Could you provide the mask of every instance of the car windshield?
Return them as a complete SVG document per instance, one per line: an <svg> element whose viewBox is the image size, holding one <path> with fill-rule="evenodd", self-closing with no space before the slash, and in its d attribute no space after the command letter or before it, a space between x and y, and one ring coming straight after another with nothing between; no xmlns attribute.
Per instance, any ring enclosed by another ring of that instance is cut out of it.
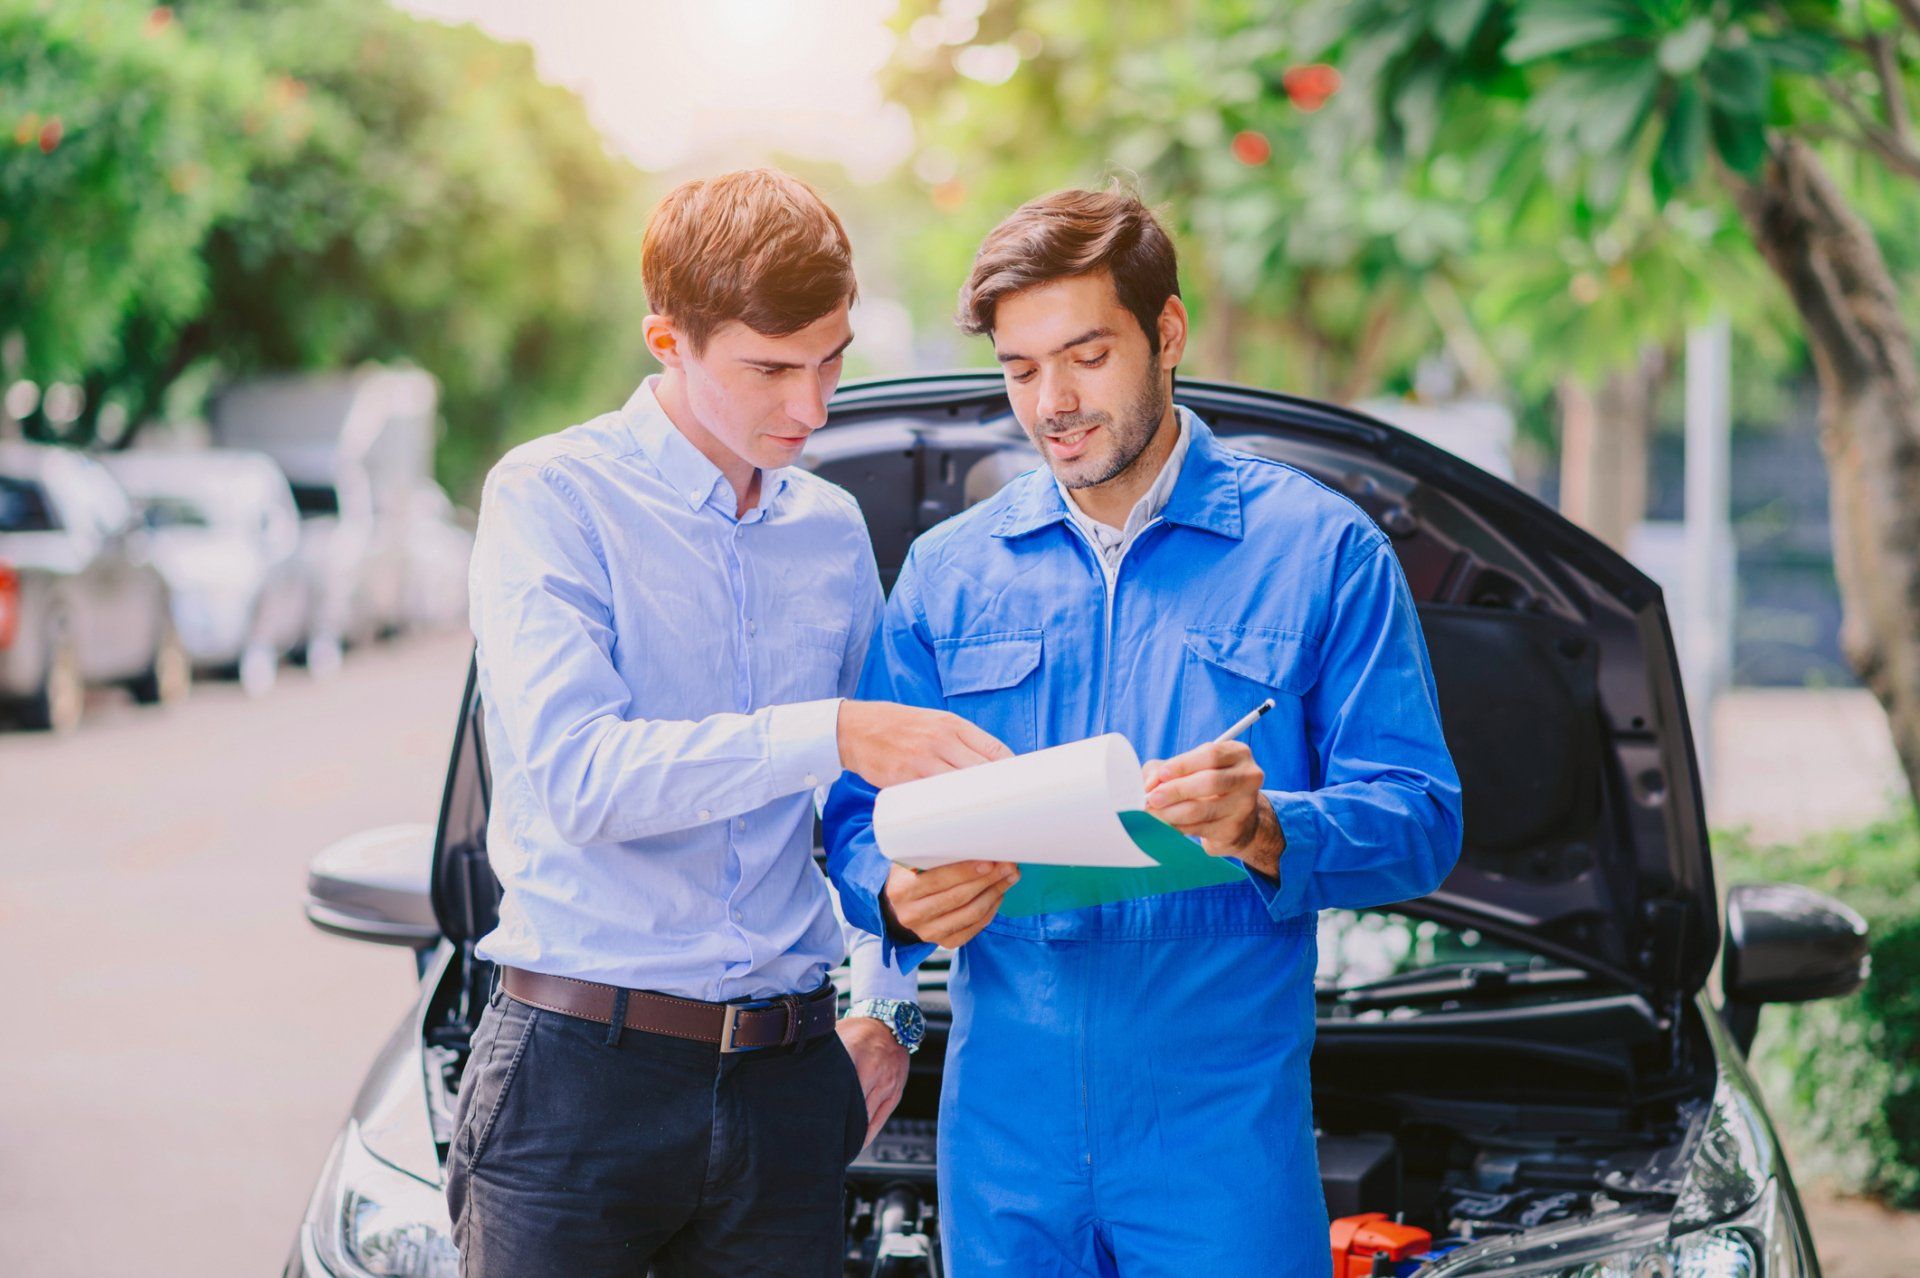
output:
<svg viewBox="0 0 1920 1278"><path fill-rule="evenodd" d="M333 487L324 485L296 484L292 490L299 514L304 518L315 516L338 515L340 509L338 492Z"/></svg>
<svg viewBox="0 0 1920 1278"><path fill-rule="evenodd" d="M38 483L16 477L0 476L0 533L14 533L56 531L59 525Z"/></svg>

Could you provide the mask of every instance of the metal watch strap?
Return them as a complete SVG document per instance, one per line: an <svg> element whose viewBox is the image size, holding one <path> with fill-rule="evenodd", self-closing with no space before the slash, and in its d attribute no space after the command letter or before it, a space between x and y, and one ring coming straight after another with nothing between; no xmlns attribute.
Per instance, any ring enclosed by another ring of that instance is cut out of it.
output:
<svg viewBox="0 0 1920 1278"><path fill-rule="evenodd" d="M905 1000L871 998L858 1001L849 1008L848 1017L862 1016L877 1020L887 1027L898 1043L911 1054L917 1051L920 1044L919 1039L908 1043L898 1022L899 1008L913 1008L917 1011L917 1005Z"/></svg>

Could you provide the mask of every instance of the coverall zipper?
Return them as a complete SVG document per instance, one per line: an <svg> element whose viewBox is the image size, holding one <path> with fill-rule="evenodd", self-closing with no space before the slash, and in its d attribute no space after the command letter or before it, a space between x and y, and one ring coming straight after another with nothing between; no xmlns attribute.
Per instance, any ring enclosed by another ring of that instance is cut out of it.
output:
<svg viewBox="0 0 1920 1278"><path fill-rule="evenodd" d="M1100 664L1100 700L1095 726L1095 735L1105 733L1109 700L1114 617L1119 576L1128 553L1136 542L1162 521L1156 516L1123 545L1109 576L1104 558L1099 549L1071 517L1066 521L1093 554L1103 589L1104 615L1104 633ZM1090 1080L1092 1064L1086 1028L1089 1019L1083 1017L1079 1038L1080 1054L1079 1068L1082 1138L1082 1166L1091 1174L1093 1163L1092 1145L1093 1141Z"/></svg>
<svg viewBox="0 0 1920 1278"><path fill-rule="evenodd" d="M1095 721L1094 736L1107 732L1107 716L1110 699L1111 654L1118 579L1128 553L1146 533L1163 522L1157 515L1123 545L1109 578L1100 550L1073 519L1068 518L1067 523L1093 554L1103 589L1104 615L1104 634L1100 666L1100 699Z"/></svg>

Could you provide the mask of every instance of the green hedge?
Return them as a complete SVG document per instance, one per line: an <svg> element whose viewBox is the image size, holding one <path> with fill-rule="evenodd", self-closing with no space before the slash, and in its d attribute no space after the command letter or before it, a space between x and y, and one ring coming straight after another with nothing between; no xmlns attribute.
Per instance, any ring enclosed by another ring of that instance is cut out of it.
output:
<svg viewBox="0 0 1920 1278"><path fill-rule="evenodd" d="M1722 891L1730 884L1768 881L1802 883L1843 900L1863 914L1871 926L1872 971L1864 990L1846 999L1767 1008L1750 1059L1799 1175L1906 1208L1920 1207L1920 824L1908 816L1855 830L1825 833L1795 844L1762 846L1740 833L1715 835L1715 848Z"/></svg>

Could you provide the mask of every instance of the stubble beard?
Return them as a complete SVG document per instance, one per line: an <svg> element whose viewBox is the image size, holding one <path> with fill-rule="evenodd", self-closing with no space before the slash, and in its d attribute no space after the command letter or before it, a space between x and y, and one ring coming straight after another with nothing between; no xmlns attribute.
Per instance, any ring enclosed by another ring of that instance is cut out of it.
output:
<svg viewBox="0 0 1920 1278"><path fill-rule="evenodd" d="M1089 425L1106 428L1115 445L1105 459L1074 459L1065 469L1055 468L1056 476L1066 488L1076 490L1097 487L1121 478L1140 462L1166 413L1168 397L1161 370L1150 363L1143 385L1122 413L1120 424L1108 413L1078 414L1068 418L1054 418L1038 433L1043 459L1047 456L1042 439L1049 434L1065 434ZM1073 468L1092 465L1098 469L1082 469L1076 474Z"/></svg>

